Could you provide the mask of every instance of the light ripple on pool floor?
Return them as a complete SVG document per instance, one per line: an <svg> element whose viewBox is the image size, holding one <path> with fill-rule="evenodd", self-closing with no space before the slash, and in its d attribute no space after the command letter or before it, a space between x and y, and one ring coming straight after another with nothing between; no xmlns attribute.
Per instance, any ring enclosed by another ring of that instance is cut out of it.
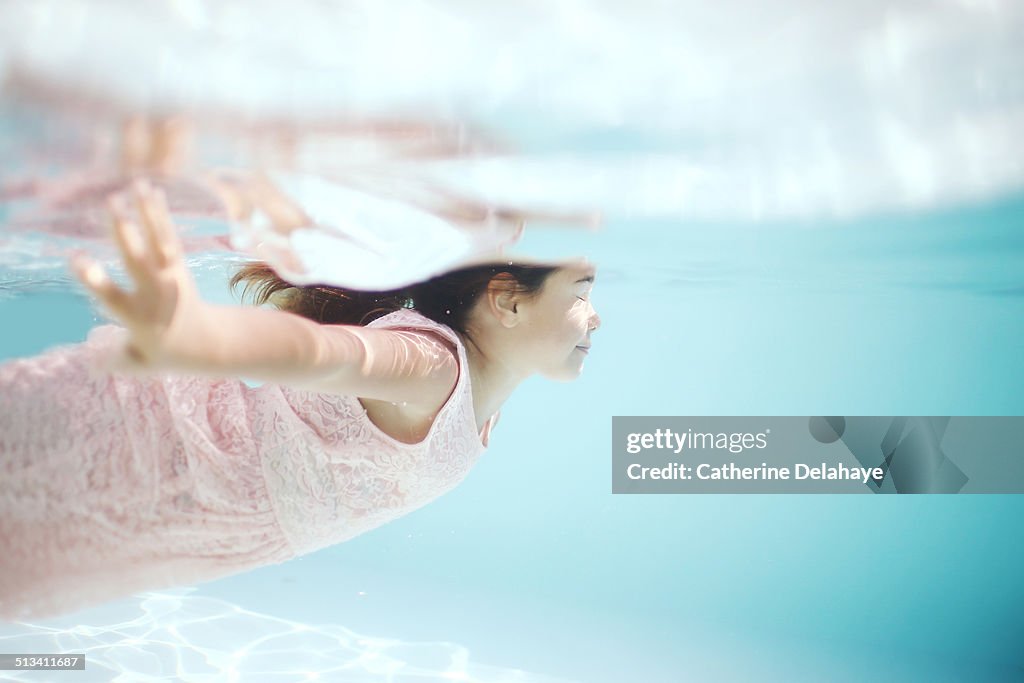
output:
<svg viewBox="0 0 1024 683"><path fill-rule="evenodd" d="M347 683L571 683L567 680L474 662L465 646L449 642L412 642L362 635L338 625L309 625L247 610L222 600L190 595L194 587L145 594L100 606L77 614L33 623L0 623L0 650L10 653L85 654L86 670L61 675L49 673L55 680L73 676L76 683L180 680L255 683L283 681L343 681ZM39 671L5 672L6 681L42 681Z"/></svg>

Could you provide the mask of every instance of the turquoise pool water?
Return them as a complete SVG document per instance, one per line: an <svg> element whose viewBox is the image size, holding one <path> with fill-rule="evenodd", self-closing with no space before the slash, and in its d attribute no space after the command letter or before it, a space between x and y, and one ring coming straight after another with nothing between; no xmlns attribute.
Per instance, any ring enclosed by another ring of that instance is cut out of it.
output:
<svg viewBox="0 0 1024 683"><path fill-rule="evenodd" d="M193 681L224 674L232 660L242 680L306 680L297 672L324 670L322 680L813 681L1019 681L1024 559L1023 500L1014 495L940 496L612 496L609 475L611 415L1020 415L1024 406L1024 200L1012 197L980 206L846 222L760 225L612 222L586 246L599 269L594 299L603 320L582 378L568 385L532 380L507 403L489 451L461 487L414 514L349 542L287 563L200 586L184 596L131 601L47 625L0 626L0 651L31 641L33 649L86 650L103 672L77 673L75 680L113 680L113 671L132 672L124 680L147 680L180 665ZM98 319L89 302L56 269L31 276L8 267L0 307L3 357L33 354L54 343L79 341ZM226 255L210 254L192 261L207 298L228 302ZM279 677L255 677L280 646Z"/></svg>

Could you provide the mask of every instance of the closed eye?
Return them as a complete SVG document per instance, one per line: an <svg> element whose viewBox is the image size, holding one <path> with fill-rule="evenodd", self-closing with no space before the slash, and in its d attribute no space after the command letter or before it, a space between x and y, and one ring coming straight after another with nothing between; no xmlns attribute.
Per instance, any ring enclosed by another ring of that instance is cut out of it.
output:
<svg viewBox="0 0 1024 683"><path fill-rule="evenodd" d="M584 295L577 294L577 299L584 301L589 301L588 297L592 293L592 289L594 280L594 276L589 276L576 281L574 284L578 285L576 289L577 292L583 292Z"/></svg>

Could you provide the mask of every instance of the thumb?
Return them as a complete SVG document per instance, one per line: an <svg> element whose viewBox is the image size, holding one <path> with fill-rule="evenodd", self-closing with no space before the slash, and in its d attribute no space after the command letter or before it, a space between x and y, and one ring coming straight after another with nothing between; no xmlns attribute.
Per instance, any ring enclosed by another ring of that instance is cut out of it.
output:
<svg viewBox="0 0 1024 683"><path fill-rule="evenodd" d="M150 374L153 370L136 348L129 342L125 342L118 352L111 357L109 361L112 367L112 371L136 376L140 376Z"/></svg>
<svg viewBox="0 0 1024 683"><path fill-rule="evenodd" d="M132 344L129 335L126 330L122 330L119 340L109 348L100 356L98 364L102 372L109 373L135 375L144 374L146 367L141 356Z"/></svg>

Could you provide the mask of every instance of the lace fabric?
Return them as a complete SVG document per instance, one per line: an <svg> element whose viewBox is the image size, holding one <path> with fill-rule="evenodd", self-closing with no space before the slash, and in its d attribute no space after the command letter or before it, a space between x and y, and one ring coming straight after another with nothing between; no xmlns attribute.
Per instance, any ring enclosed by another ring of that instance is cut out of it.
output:
<svg viewBox="0 0 1024 683"><path fill-rule="evenodd" d="M407 309L376 320L372 326L433 330L457 345L460 367L458 382L423 443L403 445L373 426L357 398L296 390L269 383L254 389L239 381L168 375L139 378L96 373L101 356L115 348L124 330L111 324L95 328L83 344L58 346L38 356L0 363L0 584L0 619L45 618L144 590L199 583L292 558L350 538L414 510L454 487L464 478L485 447L477 433L464 347L453 331Z"/></svg>
<svg viewBox="0 0 1024 683"><path fill-rule="evenodd" d="M414 445L392 439L372 423L360 402L354 397L292 390L286 387L265 385L251 409L253 430L260 447L271 496L277 508L279 522L298 555L346 540L416 509L455 487L466 475L486 446L477 430L465 348L453 330L405 308L372 321L369 327L428 330L446 337L457 349L460 373L454 390L436 417L426 438Z"/></svg>

